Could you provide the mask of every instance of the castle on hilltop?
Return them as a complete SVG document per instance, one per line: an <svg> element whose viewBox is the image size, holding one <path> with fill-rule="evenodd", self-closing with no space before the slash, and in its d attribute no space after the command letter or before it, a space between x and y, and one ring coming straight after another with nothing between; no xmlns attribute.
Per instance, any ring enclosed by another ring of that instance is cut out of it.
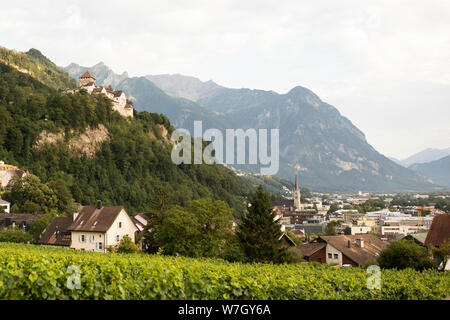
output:
<svg viewBox="0 0 450 320"><path fill-rule="evenodd" d="M88 71L87 71L81 75L79 79L79 87L76 89L68 89L62 92L65 93L74 93L82 89L86 90L91 94L99 94L104 93L113 103L113 110L119 112L122 116L127 117L133 117L133 106L127 103L126 94L121 90L113 90L112 86L105 87L96 85L96 78Z"/></svg>

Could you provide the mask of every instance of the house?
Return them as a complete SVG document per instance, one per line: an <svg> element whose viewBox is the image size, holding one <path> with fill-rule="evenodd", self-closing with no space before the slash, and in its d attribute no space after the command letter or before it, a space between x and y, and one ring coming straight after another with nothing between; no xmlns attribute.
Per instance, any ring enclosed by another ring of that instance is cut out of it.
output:
<svg viewBox="0 0 450 320"><path fill-rule="evenodd" d="M67 230L69 226L73 223L73 216L67 217L57 217L53 219L49 226L45 228L38 242L40 244L58 246L70 247L71 243L71 232Z"/></svg>
<svg viewBox="0 0 450 320"><path fill-rule="evenodd" d="M379 238L370 234L362 234L358 235L321 236L312 243L305 244L298 247L306 261L314 261L322 263L345 265L350 265L354 267L358 267L362 266L368 261L377 259L379 254L386 246L386 242L381 241Z"/></svg>
<svg viewBox="0 0 450 320"><path fill-rule="evenodd" d="M0 214L0 230L5 229L7 229L11 227L17 227L21 228L27 232L30 228L31 224L39 217L39 215L18 213L13 213L15 214Z"/></svg>
<svg viewBox="0 0 450 320"><path fill-rule="evenodd" d="M304 259L309 262L314 262L325 263L326 261L326 257L325 248L327 244L323 242L314 242L310 243L304 244L298 247Z"/></svg>
<svg viewBox="0 0 450 320"><path fill-rule="evenodd" d="M0 212L2 211L1 209L3 208L3 213L10 213L10 203L0 198Z"/></svg>
<svg viewBox="0 0 450 320"><path fill-rule="evenodd" d="M426 237L428 233L427 231L419 231L421 232L413 233L403 237L402 239L413 241L417 244L424 246L424 244Z"/></svg>
<svg viewBox="0 0 450 320"><path fill-rule="evenodd" d="M123 207L119 206L111 206L103 207L99 200L96 206L86 206L82 207L81 211L73 216L73 221L66 231L71 231L71 242L70 247L74 249L102 252L106 252L106 247L117 245L124 236L128 236L135 243L135 233L139 230L131 217L127 213Z"/></svg>
<svg viewBox="0 0 450 320"><path fill-rule="evenodd" d="M278 240L283 242L283 246L286 247L296 247L296 243L285 233L283 233L279 238Z"/></svg>
<svg viewBox="0 0 450 320"><path fill-rule="evenodd" d="M304 240L306 236L305 235L303 231L297 229L293 229L291 230L290 230L295 236L301 240Z"/></svg>
<svg viewBox="0 0 450 320"><path fill-rule="evenodd" d="M22 170L15 166L6 164L2 161L0 161L0 189L6 187L11 179L14 177L22 178L28 174L28 170L27 172Z"/></svg>
<svg viewBox="0 0 450 320"><path fill-rule="evenodd" d="M439 247L447 243L450 243L450 214L440 214L435 216L428 232L425 240L424 245L428 247L430 246ZM445 270L450 270L450 260L446 262ZM439 259L436 256L435 259Z"/></svg>
<svg viewBox="0 0 450 320"><path fill-rule="evenodd" d="M136 226L138 230L136 232L135 236L136 242L139 248L139 249L143 250L143 237L145 230L145 228L148 224L148 220L147 216L143 213L139 213L132 216L132 219Z"/></svg>

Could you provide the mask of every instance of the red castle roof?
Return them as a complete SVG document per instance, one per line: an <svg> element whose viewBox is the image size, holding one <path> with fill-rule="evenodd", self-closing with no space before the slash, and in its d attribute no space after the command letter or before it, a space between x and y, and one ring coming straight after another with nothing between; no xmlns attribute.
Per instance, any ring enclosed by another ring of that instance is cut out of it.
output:
<svg viewBox="0 0 450 320"><path fill-rule="evenodd" d="M96 80L94 76L88 71L87 71L81 75L80 78L80 79L83 78L90 78Z"/></svg>

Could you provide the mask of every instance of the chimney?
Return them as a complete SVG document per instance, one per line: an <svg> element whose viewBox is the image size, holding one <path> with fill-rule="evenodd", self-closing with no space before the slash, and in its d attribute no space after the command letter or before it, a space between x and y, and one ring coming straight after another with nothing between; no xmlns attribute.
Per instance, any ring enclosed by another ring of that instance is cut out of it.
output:
<svg viewBox="0 0 450 320"><path fill-rule="evenodd" d="M361 248L364 248L364 240L362 238L359 238L357 239L356 240L357 245Z"/></svg>
<svg viewBox="0 0 450 320"><path fill-rule="evenodd" d="M348 248L351 248L351 242L349 239L347 244Z"/></svg>
<svg viewBox="0 0 450 320"><path fill-rule="evenodd" d="M102 207L102 201L101 200L97 200L97 208L99 211Z"/></svg>

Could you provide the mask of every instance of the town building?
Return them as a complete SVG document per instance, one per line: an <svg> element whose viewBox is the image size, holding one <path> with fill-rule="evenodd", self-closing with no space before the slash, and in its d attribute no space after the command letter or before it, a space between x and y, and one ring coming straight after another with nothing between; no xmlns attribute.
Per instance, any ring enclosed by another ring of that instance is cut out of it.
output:
<svg viewBox="0 0 450 320"><path fill-rule="evenodd" d="M0 198L0 213L3 209L3 213L10 213L10 203Z"/></svg>
<svg viewBox="0 0 450 320"><path fill-rule="evenodd" d="M37 215L25 213L16 213L12 214L0 214L0 230L2 230L12 228L20 228L24 230L24 231L28 231L30 229L31 225L40 215Z"/></svg>
<svg viewBox="0 0 450 320"><path fill-rule="evenodd" d="M73 93L77 92L82 89L86 90L89 94L103 94L109 98L112 102L113 106L113 110L119 112L122 116L127 117L133 117L133 106L127 102L126 96L124 92L120 90L114 90L111 86L105 87L96 85L96 78L88 71L87 71L81 75L79 79L79 87L75 89L68 89L63 91L63 93Z"/></svg>
<svg viewBox="0 0 450 320"><path fill-rule="evenodd" d="M136 226L138 230L135 235L136 237L135 241L139 248L141 250L145 249L144 246L144 237L145 229L147 226L149 222L147 216L143 213L139 213L132 216L132 219Z"/></svg>
<svg viewBox="0 0 450 320"><path fill-rule="evenodd" d="M304 259L311 262L315 261L320 263L335 264L341 266L346 265L350 265L354 267L361 267L369 261L378 259L379 254L387 245L387 243L372 235L368 234L363 234L360 235L321 236L312 243L305 244L297 247L303 255Z"/></svg>

